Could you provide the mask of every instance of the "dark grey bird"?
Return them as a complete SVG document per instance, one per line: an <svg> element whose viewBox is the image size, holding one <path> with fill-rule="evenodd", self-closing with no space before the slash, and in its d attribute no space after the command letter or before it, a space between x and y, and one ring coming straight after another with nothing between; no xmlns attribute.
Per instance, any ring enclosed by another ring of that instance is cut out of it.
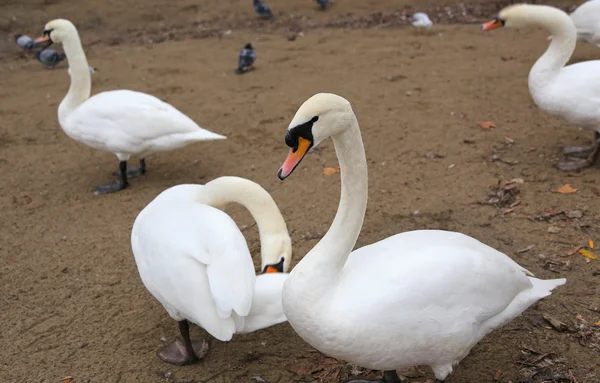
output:
<svg viewBox="0 0 600 383"><path fill-rule="evenodd" d="M316 0L317 4L321 7L322 10L325 10L327 8L329 1L327 0Z"/></svg>
<svg viewBox="0 0 600 383"><path fill-rule="evenodd" d="M272 16L271 10L269 8L266 3L261 0L253 0L253 3L254 9L257 15L262 18L270 19Z"/></svg>
<svg viewBox="0 0 600 383"><path fill-rule="evenodd" d="M28 36L20 34L16 34L14 37L15 38L15 42L18 46L24 50L28 51L32 50L35 44L33 39Z"/></svg>
<svg viewBox="0 0 600 383"><path fill-rule="evenodd" d="M239 55L238 68L236 69L236 73L240 74L244 73L248 71L256 60L256 54L251 44L249 43L244 46Z"/></svg>
<svg viewBox="0 0 600 383"><path fill-rule="evenodd" d="M53 67L57 65L66 58L65 54L52 49L46 49L40 50L35 52L34 55L39 61L47 67Z"/></svg>

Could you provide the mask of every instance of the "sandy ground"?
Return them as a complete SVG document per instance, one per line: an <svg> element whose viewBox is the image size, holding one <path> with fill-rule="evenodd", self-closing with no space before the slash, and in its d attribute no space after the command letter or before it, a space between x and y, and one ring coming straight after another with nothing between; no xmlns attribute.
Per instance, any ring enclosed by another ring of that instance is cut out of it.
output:
<svg viewBox="0 0 600 383"><path fill-rule="evenodd" d="M568 277L568 283L510 324L486 337L457 368L447 382L553 382L592 383L600 381L599 332L592 324L600 320L599 264L569 250L600 238L598 227L600 215L598 167L574 174L559 173L552 165L561 158L561 146L586 144L592 134L541 113L533 104L527 89L528 70L547 45L545 32L534 30L505 30L482 34L474 22L493 15L499 4L470 8L476 16L450 20L440 1L423 1L420 6L439 18L431 34L420 34L403 25L402 10L411 11L410 3L386 0L338 1L324 14L310 1L270 1L278 20L270 23L255 20L248 0L172 1L83 1L78 7L67 1L1 1L0 28L7 37L0 44L0 205L0 275L4 292L0 296L0 382L57 382L70 375L74 382L249 382L257 375L269 382L338 382L354 369L314 351L286 323L224 343L212 341L209 355L198 364L182 367L166 366L154 356L157 349L178 336L177 326L141 284L130 248L130 230L137 213L162 190L179 183L204 183L223 174L247 177L263 185L278 203L291 231L296 262L313 247L332 222L339 196L339 175L324 176L321 169L338 165L330 141L306 158L293 176L282 184L275 175L288 150L283 141L286 127L300 104L317 91L335 92L350 100L358 117L368 157L370 200L358 247L402 231L427 228L458 230L501 250L541 278ZM181 150L149 157L149 174L132 181L132 187L114 195L94 196L93 186L110 181L118 162L112 154L96 151L69 139L58 126L56 109L69 86L65 63L51 71L18 52L11 40L12 33L40 34L47 20L57 17L69 18L78 25L90 64L101 70L93 76L93 92L125 88L151 93L173 104L205 128L230 137L227 141L194 144ZM239 49L250 40L259 54L255 71L243 76L233 75ZM521 179L498 205L483 205L499 181ZM427 367L401 371L412 383L434 378ZM600 58L599 49L581 44L572 61ZM244 231L253 255L260 251L256 227ZM238 207L229 210L240 225L251 225L250 215ZM557 332L542 316L549 315L565 323L567 330ZM552 191L567 183L578 189L574 194L559 194ZM496 129L481 129L479 121L494 121ZM193 336L210 337L194 327Z"/></svg>

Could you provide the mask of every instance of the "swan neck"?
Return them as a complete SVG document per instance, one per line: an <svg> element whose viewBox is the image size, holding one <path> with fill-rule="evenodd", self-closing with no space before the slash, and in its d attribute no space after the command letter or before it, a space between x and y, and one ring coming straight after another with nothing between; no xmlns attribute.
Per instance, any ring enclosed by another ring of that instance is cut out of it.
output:
<svg viewBox="0 0 600 383"><path fill-rule="evenodd" d="M266 254L274 253L268 247L271 242L267 239L273 236L284 236L289 238L287 226L275 202L269 193L259 185L247 179L236 177L220 177L204 185L200 197L201 202L211 206L223 210L229 203L238 203L246 208L256 222L258 227L261 244L261 256L264 267Z"/></svg>
<svg viewBox="0 0 600 383"><path fill-rule="evenodd" d="M355 245L361 230L366 210L368 195L368 175L366 157L358 123L354 114L350 110L351 118L339 118L349 126L341 133L332 137L340 167L341 179L341 194L337 212L332 224L326 235L303 259L292 272L298 270L299 274L305 271L319 280L318 286L311 286L311 289L327 289L337 282L340 272Z"/></svg>
<svg viewBox="0 0 600 383"><path fill-rule="evenodd" d="M67 57L68 63L71 70L71 83L67 94L59 106L59 121L63 121L67 118L69 114L90 97L91 89L91 77L87 60L77 31L73 31L62 43L65 54Z"/></svg>
<svg viewBox="0 0 600 383"><path fill-rule="evenodd" d="M561 11L551 7L539 7L536 11L535 17L532 16L532 21L545 29L551 33L552 39L550 45L543 55L536 62L530 72L530 87L539 87L551 81L554 75L558 74L562 68L566 65L575 49L577 38L577 30L569 16Z"/></svg>

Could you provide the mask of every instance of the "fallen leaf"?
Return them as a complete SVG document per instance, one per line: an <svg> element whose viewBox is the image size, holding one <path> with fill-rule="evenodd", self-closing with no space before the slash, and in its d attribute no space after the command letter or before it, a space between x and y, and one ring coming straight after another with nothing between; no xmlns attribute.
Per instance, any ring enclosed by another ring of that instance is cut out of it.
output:
<svg viewBox="0 0 600 383"><path fill-rule="evenodd" d="M600 319L598 322L594 323L595 325L599 325L600 327Z"/></svg>
<svg viewBox="0 0 600 383"><path fill-rule="evenodd" d="M340 168L339 166L335 168L329 167L327 167L323 169L323 174L327 176L330 176L336 173L338 173L340 172Z"/></svg>
<svg viewBox="0 0 600 383"><path fill-rule="evenodd" d="M504 139L505 143L508 144L512 144L514 143L514 139L510 138L512 137L505 136Z"/></svg>
<svg viewBox="0 0 600 383"><path fill-rule="evenodd" d="M535 247L535 245L530 245L525 248L519 250L518 249L516 253L519 254L524 253L529 251Z"/></svg>
<svg viewBox="0 0 600 383"><path fill-rule="evenodd" d="M566 254L570 256L578 252L581 248L581 246L579 246L569 251L569 252Z"/></svg>
<svg viewBox="0 0 600 383"><path fill-rule="evenodd" d="M588 246L590 249L594 249L594 243L592 239L589 239L588 242Z"/></svg>
<svg viewBox="0 0 600 383"><path fill-rule="evenodd" d="M71 376L68 376L63 378L63 383L71 383L73 379Z"/></svg>
<svg viewBox="0 0 600 383"><path fill-rule="evenodd" d="M589 259L590 259L594 260L598 258L597 256L590 251L585 249L579 249L578 252L585 257Z"/></svg>
<svg viewBox="0 0 600 383"><path fill-rule="evenodd" d="M583 318L584 317L580 314L577 314L576 317L576 319L580 321L585 324L586 323L588 322Z"/></svg>
<svg viewBox="0 0 600 383"><path fill-rule="evenodd" d="M489 129L496 128L496 126L494 122L490 121L481 121L483 122L478 122L478 125L483 129Z"/></svg>
<svg viewBox="0 0 600 383"><path fill-rule="evenodd" d="M502 371L501 367L500 369L498 369L494 375L493 380L495 381L499 381L503 371Z"/></svg>
<svg viewBox="0 0 600 383"><path fill-rule="evenodd" d="M566 184L561 187L555 190L555 192L562 194L569 194L574 193L578 191L578 189L574 188L569 184Z"/></svg>
<svg viewBox="0 0 600 383"><path fill-rule="evenodd" d="M542 316L552 327L559 331L563 331L568 329L568 326L564 323L557 319L549 315L544 313Z"/></svg>

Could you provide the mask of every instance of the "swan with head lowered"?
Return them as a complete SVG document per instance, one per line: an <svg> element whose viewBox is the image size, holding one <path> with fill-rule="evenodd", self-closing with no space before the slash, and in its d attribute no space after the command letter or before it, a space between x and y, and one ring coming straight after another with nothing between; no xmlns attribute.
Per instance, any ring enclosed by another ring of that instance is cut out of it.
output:
<svg viewBox="0 0 600 383"><path fill-rule="evenodd" d="M587 61L565 66L575 49L577 38L577 30L570 17L563 11L553 7L542 5L519 4L504 8L494 20L483 24L482 29L486 31L506 26L518 28L537 26L543 28L551 33L551 42L547 50L536 62L530 70L528 81L530 93L536 105L547 113L565 118L568 122L585 127L594 132L593 146L563 148L567 156L583 156L587 158L574 161L564 161L557 164L558 168L565 171L582 169L594 165L600 154L600 85L600 60Z"/></svg>
<svg viewBox="0 0 600 383"><path fill-rule="evenodd" d="M283 308L290 325L309 344L325 354L368 368L384 371L384 377L378 382L393 383L400 382L396 369L417 365L430 365L438 381L444 381L457 363L467 355L473 346L489 332L506 324L540 299L551 294L552 289L565 283L566 279L544 280L533 278L529 272L502 253L464 234L437 230L420 230L401 233L352 251L360 232L367 204L367 163L358 123L349 102L340 96L321 93L310 98L299 108L288 128L284 141L290 148L288 156L278 173L280 179L287 179L309 150L330 136L333 140L341 171L341 198L336 216L326 235L291 271L283 286Z"/></svg>
<svg viewBox="0 0 600 383"><path fill-rule="evenodd" d="M190 340L188 321L199 325L214 337L222 341L230 341L234 333L247 333L286 321L282 306L281 294L292 254L291 242L284 219L269 193L252 181L236 177L221 177L202 185L177 185L162 192L140 212L134 223L131 236L132 249L142 282L151 294L161 303L172 318L178 322L182 340L166 346L158 352L158 357L165 362L180 365L192 362L203 356L206 343ZM231 217L220 210L233 201L247 208L257 223L261 244L262 275L256 276L252 259L243 235Z"/></svg>
<svg viewBox="0 0 600 383"><path fill-rule="evenodd" d="M196 141L225 139L226 137L201 128L195 122L175 108L153 96L139 92L127 90L105 91L90 97L91 87L91 79L88 63L76 28L69 20L57 19L46 24L43 36L35 40L36 43L45 43L47 47L53 43L62 43L69 65L71 83L67 94L60 104L58 110L58 120L65 133L73 139L94 148L114 153L119 161L118 179L116 183L96 187L96 195L119 191L128 186L128 179L144 174L146 170L145 158L152 153L179 148ZM140 158L140 168L127 168L127 162L134 155Z"/></svg>

